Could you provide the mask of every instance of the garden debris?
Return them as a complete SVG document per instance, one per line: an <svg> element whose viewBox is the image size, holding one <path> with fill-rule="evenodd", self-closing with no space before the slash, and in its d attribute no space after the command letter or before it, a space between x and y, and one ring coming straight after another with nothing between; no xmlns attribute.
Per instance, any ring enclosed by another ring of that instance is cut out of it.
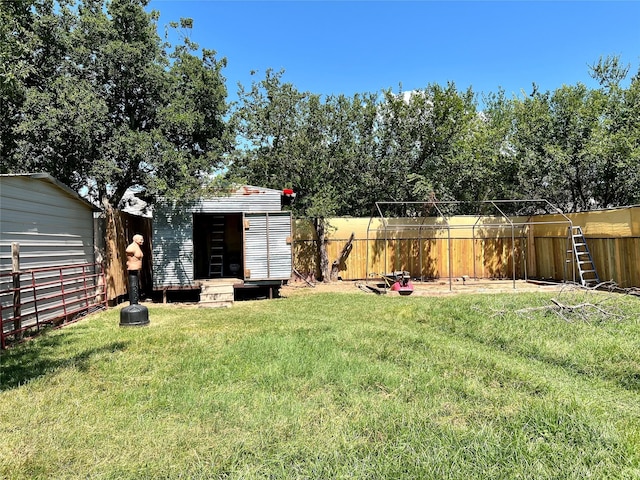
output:
<svg viewBox="0 0 640 480"><path fill-rule="evenodd" d="M557 298L550 298L551 305L524 308L514 311L519 314L524 314L536 311L551 311L567 322L572 322L576 320L580 320L588 323L592 321L621 320L625 320L625 315L621 314L616 304L621 294L635 295L635 291L618 288L614 282L608 281L592 286L582 286L578 284L568 284L567 288L561 291L560 295L567 291L570 296L569 300L579 303L570 304L565 300L561 301Z"/></svg>
<svg viewBox="0 0 640 480"><path fill-rule="evenodd" d="M304 275L300 273L297 269L294 268L292 269L296 276L297 276L301 279L308 285L311 287L315 288L315 284L309 281Z"/></svg>
<svg viewBox="0 0 640 480"><path fill-rule="evenodd" d="M358 288L366 293L374 293L378 295L384 294L387 292L383 289L360 282L357 282L356 285Z"/></svg>

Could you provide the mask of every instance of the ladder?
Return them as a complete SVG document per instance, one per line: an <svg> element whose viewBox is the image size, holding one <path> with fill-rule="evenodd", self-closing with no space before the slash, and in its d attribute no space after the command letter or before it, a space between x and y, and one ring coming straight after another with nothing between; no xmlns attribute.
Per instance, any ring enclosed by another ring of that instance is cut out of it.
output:
<svg viewBox="0 0 640 480"><path fill-rule="evenodd" d="M570 244L567 249L567 258L566 263L569 264L574 262L577 267L580 279L581 286L593 286L599 284L600 282L593 259L587 244L581 226L571 226L569 233L569 238Z"/></svg>
<svg viewBox="0 0 640 480"><path fill-rule="evenodd" d="M209 237L210 241L209 275L209 278L222 278L224 270L224 249L225 227L224 216L214 216Z"/></svg>

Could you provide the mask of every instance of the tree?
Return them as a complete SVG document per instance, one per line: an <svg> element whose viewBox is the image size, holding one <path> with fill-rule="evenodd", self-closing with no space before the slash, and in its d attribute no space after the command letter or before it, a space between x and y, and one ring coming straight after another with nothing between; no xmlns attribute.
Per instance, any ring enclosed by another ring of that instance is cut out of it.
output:
<svg viewBox="0 0 640 480"><path fill-rule="evenodd" d="M378 134L380 148L378 154L381 170L378 177L392 180L390 188L379 197L395 201L421 201L434 198L448 200L463 197L478 197L476 182L482 181L474 167L470 142L477 119L476 106L472 89L460 93L452 82L445 88L433 83L424 89L397 95L387 91L381 107Z"/></svg>
<svg viewBox="0 0 640 480"><path fill-rule="evenodd" d="M518 165L518 178L519 190L523 198L545 198L566 210L573 211L589 207L590 194L589 189L592 171L585 147L593 130L597 116L592 97L584 85L579 84L575 86L564 86L554 92L535 92L529 97L515 101L515 114L516 128L512 139Z"/></svg>
<svg viewBox="0 0 640 480"><path fill-rule="evenodd" d="M546 198L566 211L578 211L629 204L637 201L640 175L638 149L640 104L637 89L637 78L632 79L629 89L621 88L620 83L627 71L616 61L601 61L593 71L603 88L594 91L581 84L561 87L552 92L534 92L531 96L514 101L515 130L511 138L517 164L519 191L531 198Z"/></svg>
<svg viewBox="0 0 640 480"><path fill-rule="evenodd" d="M20 121L22 115L21 108L27 97L28 89L44 90L56 73L67 51L70 20L68 2L54 2L47 0L17 0L0 3L0 172L6 173L11 171L16 162L13 158L17 140L11 127Z"/></svg>
<svg viewBox="0 0 640 480"><path fill-rule="evenodd" d="M312 220L318 239L318 253L323 280L330 280L329 261L326 249L326 237L329 217L338 215L361 214L367 202L363 197L368 184L374 183L367 154L371 152L371 140L376 112L373 95L355 95L352 99L342 95L323 98L319 95L299 92L293 85L282 81L283 72L268 70L263 80L253 82L250 90L239 87L239 103L232 118L242 140L228 174L232 177L273 188L292 187L298 194L292 209L297 216Z"/></svg>
<svg viewBox="0 0 640 480"><path fill-rule="evenodd" d="M187 38L175 49L157 35L157 12L146 13L147 0L85 0L79 3L41 0L36 9L16 10L5 14L14 20L14 32L29 19L36 48L33 53L12 49L28 66L18 87L19 93L10 97L3 91L3 99L12 105L13 128L2 127L5 153L2 171L49 171L78 191L88 189L89 195L107 208L117 205L128 188L135 187L145 190L147 195L183 196L196 191L221 165L224 155L232 146L224 117L227 111L225 85L222 70L226 64L225 59L218 60L213 50L202 50L198 56L198 47ZM178 25L188 29L192 22L185 19Z"/></svg>
<svg viewBox="0 0 640 480"><path fill-rule="evenodd" d="M594 197L598 205L604 207L635 204L640 202L640 69L631 80L629 87L625 89L621 85L629 70L629 66L622 66L619 57L602 58L591 68L591 74L602 86L600 93L603 103L603 112L599 120L598 128L594 134L589 145L591 155L597 162L596 176L593 189Z"/></svg>
<svg viewBox="0 0 640 480"><path fill-rule="evenodd" d="M476 189L475 200L510 199L518 197L519 187L517 183L517 176L518 172L515 151L512 144L512 139L514 127L514 104L510 99L506 98L504 90L499 89L497 93L484 94L482 111L478 113L472 125L472 133L469 141L476 180Z"/></svg>
<svg viewBox="0 0 640 480"><path fill-rule="evenodd" d="M301 130L294 137L295 151L300 153L298 188L302 195L296 202L297 212L312 219L318 237L320 268L324 281L330 280L330 262L326 248L326 234L330 226L328 222L329 217L367 214L371 211L373 187L383 179L376 178L373 163L371 143L374 137L375 96L357 94L350 98L344 95L330 96L321 101L318 95L310 95L303 109L306 128Z"/></svg>

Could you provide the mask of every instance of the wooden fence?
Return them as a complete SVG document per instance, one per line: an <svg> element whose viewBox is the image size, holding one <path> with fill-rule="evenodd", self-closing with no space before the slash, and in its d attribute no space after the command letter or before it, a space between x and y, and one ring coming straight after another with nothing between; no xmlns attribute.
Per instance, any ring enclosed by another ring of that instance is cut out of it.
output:
<svg viewBox="0 0 640 480"><path fill-rule="evenodd" d="M512 239L508 238L474 240L470 239L441 239L431 238L419 239L396 238L387 240L378 240L354 239L351 252L345 264L340 271L340 277L345 280L365 279L368 274L378 274L395 270L407 270L415 277L430 279L451 276L456 277L467 275L482 278L510 278L513 272ZM315 253L310 253L315 247L315 240L295 240L294 265L297 270L306 274L318 275ZM520 278L524 276L525 268L523 257L523 249L527 239L515 238L515 255L516 275ZM347 239L331 239L328 244L329 259L337 259ZM451 265L449 265L449 252L451 252Z"/></svg>
<svg viewBox="0 0 640 480"><path fill-rule="evenodd" d="M516 217L509 219L520 226L512 229L508 223L499 226L500 219L479 219L475 217L453 217L450 222L453 226L449 231L440 224L422 228L397 229L381 231L378 225L365 218L339 218L331 220L327 246L330 261L337 259L350 236L354 232L351 252L346 261L340 268L340 277L345 280L367 279L367 275L383 273L395 270L408 270L412 276L428 279L468 276L480 278L513 278L514 272L517 279L531 278L561 280L572 273L572 268L565 269L568 231L566 219L559 215L541 215L532 217ZM566 215L573 224L582 227L601 279L614 281L623 288L640 286L640 207L624 208ZM316 240L308 223L299 220L296 224L294 248L294 267L307 276L319 276L316 254ZM487 228L483 224L494 225Z"/></svg>
<svg viewBox="0 0 640 480"><path fill-rule="evenodd" d="M137 216L116 210L112 210L99 219L96 238L105 242L99 246L105 273L107 288L107 300L112 303L117 302L119 298L127 294L126 247L132 240L133 234L142 234L145 240L142 249L144 255L143 260L143 266L140 277L141 293L151 293L152 285L151 252L151 244L152 224L150 218Z"/></svg>
<svg viewBox="0 0 640 480"><path fill-rule="evenodd" d="M568 214L574 225L582 227L600 279L604 281L613 280L622 288L640 287L640 206L630 207L572 214ZM564 263L564 252L566 248L566 240L563 236L564 232L556 228L537 226L535 234L536 253L535 257L536 265L535 274L540 277L557 278L558 272L562 270ZM557 218L554 214L538 217L545 220Z"/></svg>

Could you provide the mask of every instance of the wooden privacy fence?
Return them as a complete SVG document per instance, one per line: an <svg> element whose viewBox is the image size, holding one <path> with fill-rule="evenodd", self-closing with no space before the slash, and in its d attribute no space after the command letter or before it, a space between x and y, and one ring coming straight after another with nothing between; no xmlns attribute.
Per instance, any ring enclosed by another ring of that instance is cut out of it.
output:
<svg viewBox="0 0 640 480"><path fill-rule="evenodd" d="M100 220L99 231L105 243L100 248L103 252L103 261L105 268L108 301L112 302L127 294L126 246L131 243L133 235L138 234L143 235L145 241L141 248L143 252L143 266L140 277L141 292L149 292L152 288L151 253L151 243L152 223L150 218L138 216L115 210L106 212Z"/></svg>
<svg viewBox="0 0 640 480"><path fill-rule="evenodd" d="M601 282L612 280L623 288L640 287L640 205L631 207L567 214L574 224L582 227ZM566 242L563 231L548 226L536 228L535 237L536 256L535 254L536 276L557 279L558 272L562 272L565 260L564 253ZM546 220L557 217L553 215L539 216Z"/></svg>
<svg viewBox="0 0 640 480"><path fill-rule="evenodd" d="M512 247L511 238L486 239L476 240L461 238L452 239L430 238L419 239L407 238L397 238L385 240L369 240L356 238L352 243L352 249L344 267L340 271L340 277L344 280L357 280L366 278L368 274L380 274L395 270L405 270L411 272L412 277L421 277L425 279L449 277L449 250L451 253L451 275L455 277L466 275L482 278L509 278L513 270ZM319 275L314 249L316 240L303 239L295 241L294 252L294 265L298 271L307 274ZM517 277L524 276L525 267L522 254L526 239L515 238L515 267ZM332 239L328 243L329 259L337 259L347 239ZM369 266L367 270L367 249Z"/></svg>
<svg viewBox="0 0 640 480"><path fill-rule="evenodd" d="M532 278L562 281L566 272L567 280L571 280L572 268L566 268L568 231L565 219L558 215L540 215L524 219L520 217L510 218L515 223L538 222L512 229L506 223L503 227L479 228L468 227L478 222L478 217L468 217L455 221L453 216L450 220L454 227L449 233L446 229L399 230L388 233L386 238L367 233L370 218L331 218L327 247L330 261L337 259L350 236L354 232L351 252L340 269L340 277L345 280L365 280L368 274L377 274L397 270L408 270L414 278L432 279L467 276L481 278L512 278L523 279ZM601 280L612 280L624 288L640 286L640 207L624 208L566 215L574 224L582 227L597 268ZM316 239L308 222L298 220L296 224L294 248L294 267L303 274L319 276Z"/></svg>

